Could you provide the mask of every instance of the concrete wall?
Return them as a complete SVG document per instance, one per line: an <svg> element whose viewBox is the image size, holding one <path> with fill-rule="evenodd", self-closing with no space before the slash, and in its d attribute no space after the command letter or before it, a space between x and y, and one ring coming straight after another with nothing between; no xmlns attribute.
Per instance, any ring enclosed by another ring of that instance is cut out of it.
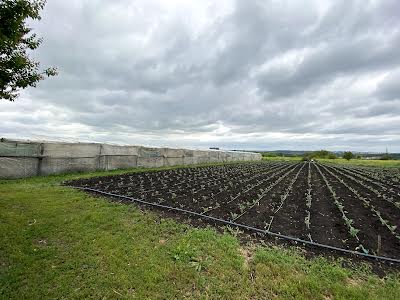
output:
<svg viewBox="0 0 400 300"><path fill-rule="evenodd" d="M107 170L121 169L137 167L156 167L180 165L187 165L214 162L247 161L252 161L261 160L261 155L257 153L245 152L208 150L198 150L163 148L154 148L139 146L122 146L94 143L71 143L51 142L17 141L2 139L0 141L0 178L18 178L31 176L84 171Z"/></svg>

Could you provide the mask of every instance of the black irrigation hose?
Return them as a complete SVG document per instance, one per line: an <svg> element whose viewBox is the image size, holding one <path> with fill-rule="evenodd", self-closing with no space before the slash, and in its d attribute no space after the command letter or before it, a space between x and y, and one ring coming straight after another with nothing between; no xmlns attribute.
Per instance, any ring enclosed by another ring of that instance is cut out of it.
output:
<svg viewBox="0 0 400 300"><path fill-rule="evenodd" d="M318 243L280 234L265 230L221 219L199 213L179 208L172 207L165 205L150 202L126 196L110 193L95 189L86 187L70 186L73 188L89 191L113 197L121 198L136 202L147 205L180 212L211 220L221 223L241 228L259 233L276 237L304 244L332 250L345 253L361 256L369 258L391 262L396 263L400 263L400 259L386 257L373 255L351 250L336 247Z"/></svg>

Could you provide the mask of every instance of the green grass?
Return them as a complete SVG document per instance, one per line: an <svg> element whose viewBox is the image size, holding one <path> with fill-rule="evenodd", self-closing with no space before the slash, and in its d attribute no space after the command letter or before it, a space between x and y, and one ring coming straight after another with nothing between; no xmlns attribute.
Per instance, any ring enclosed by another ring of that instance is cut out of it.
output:
<svg viewBox="0 0 400 300"><path fill-rule="evenodd" d="M59 185L63 180L108 174L104 171L100 173L41 177L18 180L0 181L0 299L80 299L84 298L103 299L271 299L400 299L400 275L393 273L382 279L371 273L366 267L354 269L342 268L338 261L328 261L322 258L307 259L297 250L271 246L261 246L241 245L236 237L230 233L221 234L212 229L196 229L169 219L162 219L156 213L143 211L135 207L110 202L103 198L95 198L84 193ZM114 174L126 172L115 170Z"/></svg>
<svg viewBox="0 0 400 300"><path fill-rule="evenodd" d="M293 162L297 161L301 161L302 159L303 158L299 156L287 157L280 157L276 156L278 157L263 157L262 159L265 161L295 161Z"/></svg>

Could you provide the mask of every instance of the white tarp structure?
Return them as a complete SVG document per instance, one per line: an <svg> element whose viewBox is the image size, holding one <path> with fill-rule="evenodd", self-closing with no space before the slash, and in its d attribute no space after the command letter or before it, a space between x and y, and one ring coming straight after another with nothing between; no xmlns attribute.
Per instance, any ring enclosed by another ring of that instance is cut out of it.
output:
<svg viewBox="0 0 400 300"><path fill-rule="evenodd" d="M252 161L261 160L261 154L249 152L210 150L198 150L163 148L155 148L139 146L123 146L95 143L73 143L38 141L20 141L14 140L0 139L0 178L17 178L33 176L85 171L105 170L124 169L138 167L155 167L196 164L214 162L245 161Z"/></svg>

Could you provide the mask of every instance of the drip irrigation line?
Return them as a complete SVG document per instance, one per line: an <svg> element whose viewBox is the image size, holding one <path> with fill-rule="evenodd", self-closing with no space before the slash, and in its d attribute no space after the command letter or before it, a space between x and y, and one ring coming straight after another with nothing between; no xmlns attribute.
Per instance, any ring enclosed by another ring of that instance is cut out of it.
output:
<svg viewBox="0 0 400 300"><path fill-rule="evenodd" d="M178 208L156 203L152 203L147 201L126 196L107 192L91 188L74 186L69 186L73 188L97 193L112 197L120 198L150 206L166 209L167 210L176 211L206 219L247 230L256 232L262 234L267 235L308 245L336 251L340 252L369 258L379 260L386 261L394 263L400 263L400 259L374 255L332 246L309 241L265 230L242 224L229 221L195 212L184 209Z"/></svg>

